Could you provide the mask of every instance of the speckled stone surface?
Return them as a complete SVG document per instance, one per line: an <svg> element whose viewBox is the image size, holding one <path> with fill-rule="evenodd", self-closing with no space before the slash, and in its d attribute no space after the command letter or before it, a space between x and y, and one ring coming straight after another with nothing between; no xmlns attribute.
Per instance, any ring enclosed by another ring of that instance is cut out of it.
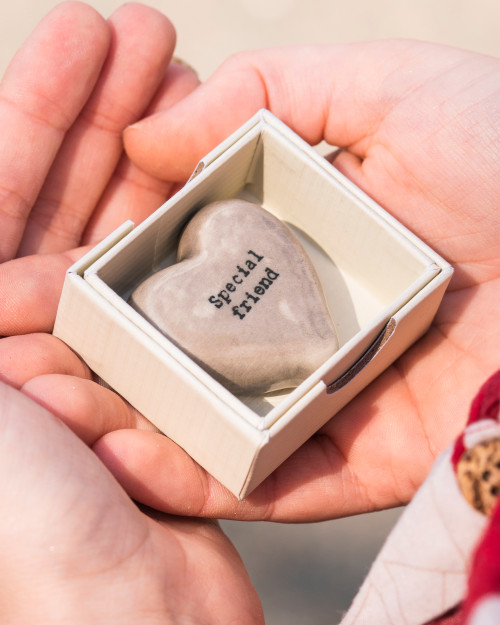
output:
<svg viewBox="0 0 500 625"><path fill-rule="evenodd" d="M235 393L258 394L297 386L338 349L337 335L324 298L319 280L309 258L297 238L288 227L261 207L243 200L226 200L206 205L189 222L180 239L176 264L152 275L133 292L129 302L155 326L220 382Z"/></svg>

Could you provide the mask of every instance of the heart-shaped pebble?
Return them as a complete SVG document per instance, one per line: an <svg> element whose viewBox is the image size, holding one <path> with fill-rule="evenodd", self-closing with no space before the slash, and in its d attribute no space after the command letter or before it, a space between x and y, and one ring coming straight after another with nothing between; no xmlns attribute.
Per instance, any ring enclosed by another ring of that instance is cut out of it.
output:
<svg viewBox="0 0 500 625"><path fill-rule="evenodd" d="M219 381L234 393L255 394L295 387L330 357L338 348L337 335L326 304L319 280L310 260L298 239L288 227L260 206L243 200L234 199L211 203L197 212L183 232L178 246L177 263L152 275L132 293L130 303L157 328Z"/></svg>

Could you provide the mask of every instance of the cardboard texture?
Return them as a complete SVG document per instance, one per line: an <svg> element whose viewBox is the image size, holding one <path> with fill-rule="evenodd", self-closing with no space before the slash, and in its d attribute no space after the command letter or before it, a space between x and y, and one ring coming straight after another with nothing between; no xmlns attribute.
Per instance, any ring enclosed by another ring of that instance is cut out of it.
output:
<svg viewBox="0 0 500 625"><path fill-rule="evenodd" d="M453 272L451 266L376 204L268 111L261 111L201 161L187 185L137 228L129 221L68 270L53 333L71 346L108 385L117 391L239 498L245 497L285 459L389 365L428 329ZM339 351L292 391L258 397L236 397L190 359L126 303L130 293L145 277L175 261L176 244L180 231L197 209L209 202L238 196L258 203L288 224L302 240L317 270L341 340Z"/></svg>

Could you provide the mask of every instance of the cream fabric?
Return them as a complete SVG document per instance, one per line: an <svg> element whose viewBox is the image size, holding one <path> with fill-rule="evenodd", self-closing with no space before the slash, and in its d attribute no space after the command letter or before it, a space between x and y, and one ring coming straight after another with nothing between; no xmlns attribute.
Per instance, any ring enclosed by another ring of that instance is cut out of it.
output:
<svg viewBox="0 0 500 625"><path fill-rule="evenodd" d="M438 457L429 476L406 509L382 548L351 607L343 619L340 625L420 625L440 615L460 602L464 595L467 581L467 570L471 554L487 522L487 518L472 508L460 493L451 463L451 448ZM483 625L479 621L473 625Z"/></svg>

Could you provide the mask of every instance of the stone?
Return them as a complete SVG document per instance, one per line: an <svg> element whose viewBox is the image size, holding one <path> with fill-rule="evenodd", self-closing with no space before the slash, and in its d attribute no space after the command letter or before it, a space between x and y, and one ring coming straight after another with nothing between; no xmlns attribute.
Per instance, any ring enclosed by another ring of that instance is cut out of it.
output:
<svg viewBox="0 0 500 625"><path fill-rule="evenodd" d="M234 394L261 394L297 386L338 350L338 340L316 272L304 248L290 228L257 204L237 199L212 202L199 210L189 222L182 234L178 246L177 263L155 273L138 286L131 295L130 304L173 342Z"/></svg>

